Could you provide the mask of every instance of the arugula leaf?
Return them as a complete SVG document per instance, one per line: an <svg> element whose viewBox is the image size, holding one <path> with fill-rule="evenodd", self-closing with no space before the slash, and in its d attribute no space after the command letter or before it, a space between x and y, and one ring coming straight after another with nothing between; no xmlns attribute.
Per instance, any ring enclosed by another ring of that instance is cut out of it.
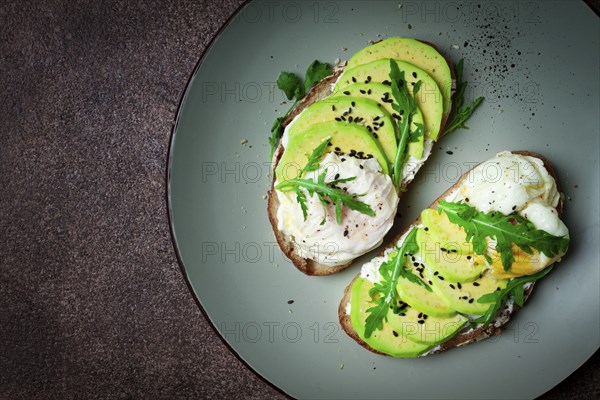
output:
<svg viewBox="0 0 600 400"><path fill-rule="evenodd" d="M278 78L277 83L278 88L284 92L288 100L296 100L289 109L283 116L276 118L271 128L271 136L269 137L270 151L270 159L272 159L275 149L284 132L284 128L282 124L296 105L305 95L311 87L325 77L332 74L332 68L329 64L320 62L316 59L308 68L306 72L306 77L303 82L297 75L289 72L281 72Z"/></svg>
<svg viewBox="0 0 600 400"><path fill-rule="evenodd" d="M328 137L318 146L313 151L309 156L306 166L298 173L297 178L286 180L278 184L275 188L283 192L292 191L296 192L296 200L300 204L305 222L307 218L307 198L302 188L306 190L312 198L315 193L323 207L324 215L320 225L326 223L327 207L332 202L335 206L336 220L339 225L342 221L342 205L345 205L352 210L371 216L375 216L373 209L366 203L356 200L356 196L361 196L364 194L350 194L336 186L339 184L355 180L355 177L336 179L328 182L325 180L328 171L326 167L318 176L316 181L310 178L304 179L302 177L306 172L310 172L318 170L320 166L319 161L326 151L332 137Z"/></svg>
<svg viewBox="0 0 600 400"><path fill-rule="evenodd" d="M284 92L288 100L298 99L304 96L304 87L300 78L296 74L288 72L281 72L277 81L278 88Z"/></svg>
<svg viewBox="0 0 600 400"><path fill-rule="evenodd" d="M375 305L367 310L368 315L365 322L365 337L369 338L375 330L381 330L383 327L383 322L387 320L387 314L391 308L398 313L398 305L399 301L396 286L399 277L403 277L415 283L423 285L431 291L431 288L409 271L404 268L405 260L407 254L415 254L420 249L416 240L417 229L413 228L408 234L394 257L382 263L379 269L381 280L370 289L369 294Z"/></svg>
<svg viewBox="0 0 600 400"><path fill-rule="evenodd" d="M461 202L454 203L443 200L438 205L438 213L444 212L451 222L464 228L467 242L471 241L475 254L484 255L491 264L491 260L487 254L487 245L486 236L496 240L496 250L501 256L501 261L505 271L509 271L514 260L512 248L513 243L529 254L533 253L534 248L548 257L553 257L557 255L566 253L569 243L569 238L554 236L542 230L538 230L531 222L516 213L506 216L499 212L493 212L483 213L468 205Z"/></svg>
<svg viewBox="0 0 600 400"><path fill-rule="evenodd" d="M404 79L404 71L400 70L396 61L390 58L390 69L391 91L395 101L392 105L393 109L403 116L397 124L399 133L397 138L398 142L398 147L393 165L392 176L395 186L400 189L402 178L402 169L406 159L407 145L409 141L418 141L418 134L422 135L418 128L411 138L410 128L413 115L417 110L417 106L414 97L420 89L422 82L420 81L416 82L413 91L413 96L409 94L406 83Z"/></svg>
<svg viewBox="0 0 600 400"><path fill-rule="evenodd" d="M471 106L464 106L464 93L467 86L468 82L462 80L463 66L463 59L461 59L458 64L456 70L456 78L457 86L454 101L454 109L456 110L450 118L442 135L446 135L458 129L468 129L465 122L468 120L484 99L484 97L479 97L475 99Z"/></svg>
<svg viewBox="0 0 600 400"><path fill-rule="evenodd" d="M421 137L423 137L424 133L424 128L423 124L415 123L416 129L410 132L409 137L409 143L419 142Z"/></svg>
<svg viewBox="0 0 600 400"><path fill-rule="evenodd" d="M304 89L306 93L315 83L320 81L333 73L332 67L327 63L322 63L317 60L314 60L307 69L306 73L306 77L304 81Z"/></svg>
<svg viewBox="0 0 600 400"><path fill-rule="evenodd" d="M473 328L479 324L483 324L484 327L487 327L511 295L518 306L522 307L524 302L524 285L530 282L534 282L549 274L555 265L551 265L546 268L532 275L520 277L510 280L506 288L501 290L486 294L477 299L478 303L493 303L484 314L471 322Z"/></svg>

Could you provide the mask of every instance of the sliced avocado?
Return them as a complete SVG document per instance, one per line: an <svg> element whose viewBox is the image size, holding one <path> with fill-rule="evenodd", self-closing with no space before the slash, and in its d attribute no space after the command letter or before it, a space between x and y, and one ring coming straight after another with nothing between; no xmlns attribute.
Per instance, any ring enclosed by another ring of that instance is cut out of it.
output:
<svg viewBox="0 0 600 400"><path fill-rule="evenodd" d="M384 58L392 58L402 60L410 63L428 72L436 82L444 98L444 112L447 113L450 108L451 100L452 76L450 67L445 59L434 47L430 45L411 38L391 37L371 45L364 48L355 54L348 62L347 67L350 68Z"/></svg>
<svg viewBox="0 0 600 400"><path fill-rule="evenodd" d="M290 138L276 169L276 177L281 182L288 179L296 178L299 171L307 164L308 158L315 148L330 136L331 151L348 154L353 150L364 158L375 157L385 174L389 174L388 160L379 143L364 127L337 121L330 121L313 125L305 131L296 134Z"/></svg>
<svg viewBox="0 0 600 400"><path fill-rule="evenodd" d="M449 243L444 241L440 241L430 234L431 230L427 231L423 229L419 229L417 233L417 242L419 245L419 253L420 257L428 267L438 271L443 276L451 281L458 282L469 282L478 278L486 265L485 259L481 256L473 254L460 254L455 247L459 246L455 243Z"/></svg>
<svg viewBox="0 0 600 400"><path fill-rule="evenodd" d="M419 356L429 349L431 345L416 342L410 339L393 329L390 324L384 321L382 329L374 331L369 338L365 338L365 322L368 315L367 310L374 305L369 294L369 290L374 286L372 282L358 277L353 284L351 294L351 310L350 317L352 325L361 339L374 349L392 356L402 358L414 358ZM390 311L388 316L393 313Z"/></svg>
<svg viewBox="0 0 600 400"><path fill-rule="evenodd" d="M473 254L473 248L472 243L466 241L466 233L462 227L451 222L445 213L441 213L428 207L421 214L421 221L427 231L428 236L433 242L446 249L459 254L468 255Z"/></svg>
<svg viewBox="0 0 600 400"><path fill-rule="evenodd" d="M392 313L388 313L388 321L392 328L415 342L436 345L446 340L451 337L464 326L468 319L460 314L450 317L433 317L419 311L412 307L408 307L398 314Z"/></svg>
<svg viewBox="0 0 600 400"><path fill-rule="evenodd" d="M318 123L336 120L365 127L378 140L388 159L392 160L395 158L397 150L397 144L394 124L389 113L376 101L367 98L344 96L329 97L315 103L304 110L294 121L290 126L288 130L288 134L290 138L299 133Z"/></svg>
<svg viewBox="0 0 600 400"><path fill-rule="evenodd" d="M422 85L415 99L417 104L424 116L425 128L425 134L435 141L439 136L442 118L444 113L443 104L443 97L437 84L433 78L424 70L406 62L397 60L398 67L404 72L408 91L412 95L414 85L421 79ZM361 82L379 82L390 81L390 59L381 59L366 64L362 64L345 70L338 80L333 91L336 93L343 93L350 84Z"/></svg>
<svg viewBox="0 0 600 400"><path fill-rule="evenodd" d="M435 317L453 317L457 312L450 307L433 291L429 291L421 285L414 283L403 277L399 277L397 285L397 291L401 299L413 308L419 311ZM418 263L413 263L409 257L405 266L408 271L419 277L427 284L427 280L423 275L423 269L425 268Z"/></svg>
<svg viewBox="0 0 600 400"><path fill-rule="evenodd" d="M332 98L338 98L342 96L361 97L371 99L378 102L396 120L401 121L403 117L393 109L391 98L391 90L390 86L380 83L370 82L372 83L356 83L344 88L343 92ZM424 136L422 135L417 142L410 142L408 145L408 154L418 159L423 158L424 142ZM417 125L425 126L421 110L418 107L411 121L411 133L417 129ZM393 160L395 156L389 159Z"/></svg>
<svg viewBox="0 0 600 400"><path fill-rule="evenodd" d="M497 288L504 289L509 281L505 279L497 280L488 275L484 275L472 282L468 283L452 282L447 279L437 271L427 266L424 271L424 275L432 282L432 288L445 302L448 306L461 313L473 315L482 315L489 308L490 304L484 303L478 303L477 299L486 294L495 291Z"/></svg>

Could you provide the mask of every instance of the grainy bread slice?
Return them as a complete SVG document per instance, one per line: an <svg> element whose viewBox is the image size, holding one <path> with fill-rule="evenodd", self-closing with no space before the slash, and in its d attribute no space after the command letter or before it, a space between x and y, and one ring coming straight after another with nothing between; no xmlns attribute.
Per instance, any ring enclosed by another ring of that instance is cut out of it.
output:
<svg viewBox="0 0 600 400"><path fill-rule="evenodd" d="M438 353L453 348L463 346L467 344L482 340L491 336L500 334L504 326L519 308L516 304L511 307L503 307L495 318L486 328L482 327L475 329L467 326L450 339L429 352L425 353L425 355ZM371 351L378 354L384 354L372 348L360 338L351 323L349 315L346 315L346 306L350 301L352 285L359 276L358 274L345 289L343 297L340 302L338 309L339 322L346 333L362 346ZM561 193L556 175L552 166L544 157L537 153L526 151L512 151L512 153L539 158L550 175L555 179L558 192ZM468 170L458 181L435 200L428 208L437 207L438 203L458 187L468 174ZM407 231L421 222L420 216L394 238L387 247L392 247ZM525 294L525 301L531 295L535 282L526 287ZM557 209L559 216L562 216L563 206L563 197L562 194ZM383 255L385 249L379 254Z"/></svg>
<svg viewBox="0 0 600 400"><path fill-rule="evenodd" d="M272 162L273 168L273 174L271 188L268 193L268 202L267 209L270 222L276 239L279 246L282 251L293 263L300 271L308 275L321 276L333 274L338 272L350 265L352 260L345 264L333 267L321 264L311 259L303 258L293 241L278 229L277 211L279 207L279 201L273 186L276 179L275 173L275 169L284 151L284 147L280 144L274 154ZM282 124L285 127L306 108L315 102L323 99L332 93L332 87L344 70L346 63L342 63L335 67L332 74L313 86L303 99L301 99ZM450 60L446 58L447 63L450 67L453 83L453 94L455 87L455 76L453 64ZM441 125L440 132L442 132L449 115L449 113L443 115ZM412 179L405 181L403 188L404 190L412 180ZM428 42L423 42L430 45L435 48L434 45Z"/></svg>

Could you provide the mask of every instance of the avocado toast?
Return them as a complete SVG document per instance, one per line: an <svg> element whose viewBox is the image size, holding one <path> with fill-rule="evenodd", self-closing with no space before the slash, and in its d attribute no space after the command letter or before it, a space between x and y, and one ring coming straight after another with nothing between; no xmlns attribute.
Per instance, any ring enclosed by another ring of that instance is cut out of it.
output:
<svg viewBox="0 0 600 400"><path fill-rule="evenodd" d="M552 166L539 154L523 151L501 153L466 173L433 203L384 250L380 256L363 265L361 272L346 288L338 309L340 323L348 335L369 351L401 358L412 358L440 352L474 342L500 333L504 325L529 297L537 280L547 275L566 252L569 241L568 230L561 220L563 201Z"/></svg>
<svg viewBox="0 0 600 400"><path fill-rule="evenodd" d="M280 76L278 84L290 99L307 89L307 93L299 98L287 115L277 120L272 131L282 137L279 146L272 139L274 173L272 187L268 194L268 214L279 247L299 270L308 275L329 275L344 269L357 257L380 245L384 236L393 224L399 198L430 154L434 143L446 132L445 127L451 112L452 96L456 83L453 66L434 46L414 39L392 37L371 45L356 53L348 62L337 66L310 88L309 77L323 71L322 64L312 63L303 87L293 84L302 82L289 74ZM479 99L466 113L467 117L453 127L461 127L479 103Z"/></svg>

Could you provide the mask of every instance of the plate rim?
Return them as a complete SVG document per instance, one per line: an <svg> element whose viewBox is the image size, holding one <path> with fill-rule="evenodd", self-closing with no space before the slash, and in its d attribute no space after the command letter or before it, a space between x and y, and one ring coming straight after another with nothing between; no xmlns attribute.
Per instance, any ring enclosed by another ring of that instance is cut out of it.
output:
<svg viewBox="0 0 600 400"><path fill-rule="evenodd" d="M192 82L203 63L207 54L212 48L215 42L239 14L244 7L254 0L244 0L220 27L212 37L200 56L188 78L184 88L180 95L169 138L167 152L167 159L165 175L165 197L167 209L167 219L169 230L170 241L173 247L179 268L189 292L191 296L214 333L230 352L249 370L257 377L281 394L292 399L296 399L255 370L227 341L219 331L215 325L197 296L191 283L182 257L177 242L173 220L172 210L171 183L171 175L173 163L173 150L176 133L178 127L183 105L189 92Z"/></svg>

